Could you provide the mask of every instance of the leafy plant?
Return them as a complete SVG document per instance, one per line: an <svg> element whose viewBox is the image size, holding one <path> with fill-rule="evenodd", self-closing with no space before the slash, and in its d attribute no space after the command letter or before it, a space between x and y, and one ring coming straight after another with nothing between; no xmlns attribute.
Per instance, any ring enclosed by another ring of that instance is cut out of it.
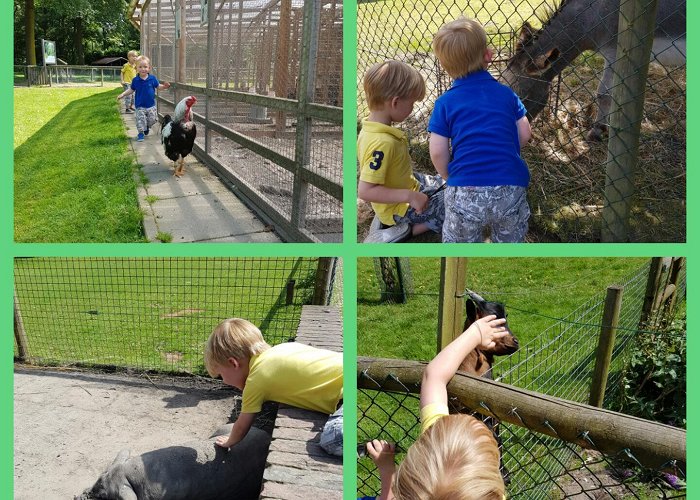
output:
<svg viewBox="0 0 700 500"><path fill-rule="evenodd" d="M686 427L686 317L674 320L667 330L661 332L643 333L632 348L629 364L625 368L622 379L621 411L629 414L679 427Z"/></svg>

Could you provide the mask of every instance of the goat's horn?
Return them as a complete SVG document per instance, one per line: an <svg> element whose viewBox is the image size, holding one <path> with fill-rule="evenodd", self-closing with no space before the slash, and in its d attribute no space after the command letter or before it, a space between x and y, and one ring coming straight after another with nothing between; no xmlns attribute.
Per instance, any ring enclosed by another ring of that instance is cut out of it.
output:
<svg viewBox="0 0 700 500"><path fill-rule="evenodd" d="M477 301L482 302L486 302L486 300L475 292L472 291L468 289L466 289L467 294L469 295L471 299Z"/></svg>

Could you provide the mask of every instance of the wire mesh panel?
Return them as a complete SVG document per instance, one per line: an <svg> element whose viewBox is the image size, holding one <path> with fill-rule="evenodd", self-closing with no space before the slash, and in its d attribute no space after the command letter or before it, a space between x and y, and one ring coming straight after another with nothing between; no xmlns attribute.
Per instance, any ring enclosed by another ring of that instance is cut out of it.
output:
<svg viewBox="0 0 700 500"><path fill-rule="evenodd" d="M483 0L404 2L387 0L358 2L358 120L368 113L361 77L372 64L388 59L402 60L419 70L427 84L427 96L401 126L408 134L416 170L434 172L428 153L426 126L435 101L452 83L437 61L430 46L434 35L444 23L463 16L479 19L485 28L495 56L488 70L501 81L510 85L523 100L533 126L533 141L521 151L531 173L529 200L532 210L528 240L573 242L618 241L685 242L685 50L686 24L685 1L659 0L656 23L652 16L648 29L639 28L640 22L651 17L649 9L636 0L617 1L591 0L544 1ZM651 58L642 52L654 38ZM627 56L618 58L618 41ZM637 119L629 109L639 106ZM636 59L628 60L636 50Z"/></svg>
<svg viewBox="0 0 700 500"><path fill-rule="evenodd" d="M203 373L203 345L218 322L230 317L243 317L260 328L267 342L273 345L294 339L303 305L312 301L318 259L306 258L246 259L210 258L133 259L113 258L17 258L15 264L16 328L20 327L26 340L21 356L34 363L54 365L101 365L176 372Z"/></svg>
<svg viewBox="0 0 700 500"><path fill-rule="evenodd" d="M151 53L157 75L174 83L170 90L159 93L159 111L164 114L186 95L194 95L199 100L194 109L198 130L196 155L229 181L279 226L283 233L295 241L340 241L342 230L342 66L336 60L342 49L342 2L305 2L301 0L227 0L221 1L179 0L175 2L151 1L141 15L142 46Z"/></svg>

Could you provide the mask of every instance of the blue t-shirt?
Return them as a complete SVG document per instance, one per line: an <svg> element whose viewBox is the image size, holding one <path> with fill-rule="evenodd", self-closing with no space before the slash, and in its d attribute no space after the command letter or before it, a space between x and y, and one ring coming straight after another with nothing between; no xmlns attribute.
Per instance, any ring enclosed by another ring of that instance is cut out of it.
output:
<svg viewBox="0 0 700 500"><path fill-rule="evenodd" d="M138 74L131 82L131 87L135 92L135 107L150 108L155 106L155 89L159 86L159 82L155 76L149 74L146 79L142 79Z"/></svg>
<svg viewBox="0 0 700 500"><path fill-rule="evenodd" d="M526 114L526 110L517 95L508 87L498 82L485 69L455 80L451 88L437 99L428 126L428 131L450 139L452 154L448 167L448 186L487 186L510 185L526 187L529 183L529 173L527 165L520 157L520 147L516 122Z"/></svg>

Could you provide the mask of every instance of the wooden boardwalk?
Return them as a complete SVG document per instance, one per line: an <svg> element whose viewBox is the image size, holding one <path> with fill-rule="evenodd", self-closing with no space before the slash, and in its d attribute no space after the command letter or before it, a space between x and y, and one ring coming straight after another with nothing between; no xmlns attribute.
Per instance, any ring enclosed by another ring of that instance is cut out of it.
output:
<svg viewBox="0 0 700 500"><path fill-rule="evenodd" d="M316 412L280 405L273 432L261 499L270 500L328 500L343 499L342 458L328 455L320 447L318 443L320 434L327 419L327 415ZM296 341L321 348L342 352L342 320L338 307L328 306L304 306L302 312L297 334Z"/></svg>

